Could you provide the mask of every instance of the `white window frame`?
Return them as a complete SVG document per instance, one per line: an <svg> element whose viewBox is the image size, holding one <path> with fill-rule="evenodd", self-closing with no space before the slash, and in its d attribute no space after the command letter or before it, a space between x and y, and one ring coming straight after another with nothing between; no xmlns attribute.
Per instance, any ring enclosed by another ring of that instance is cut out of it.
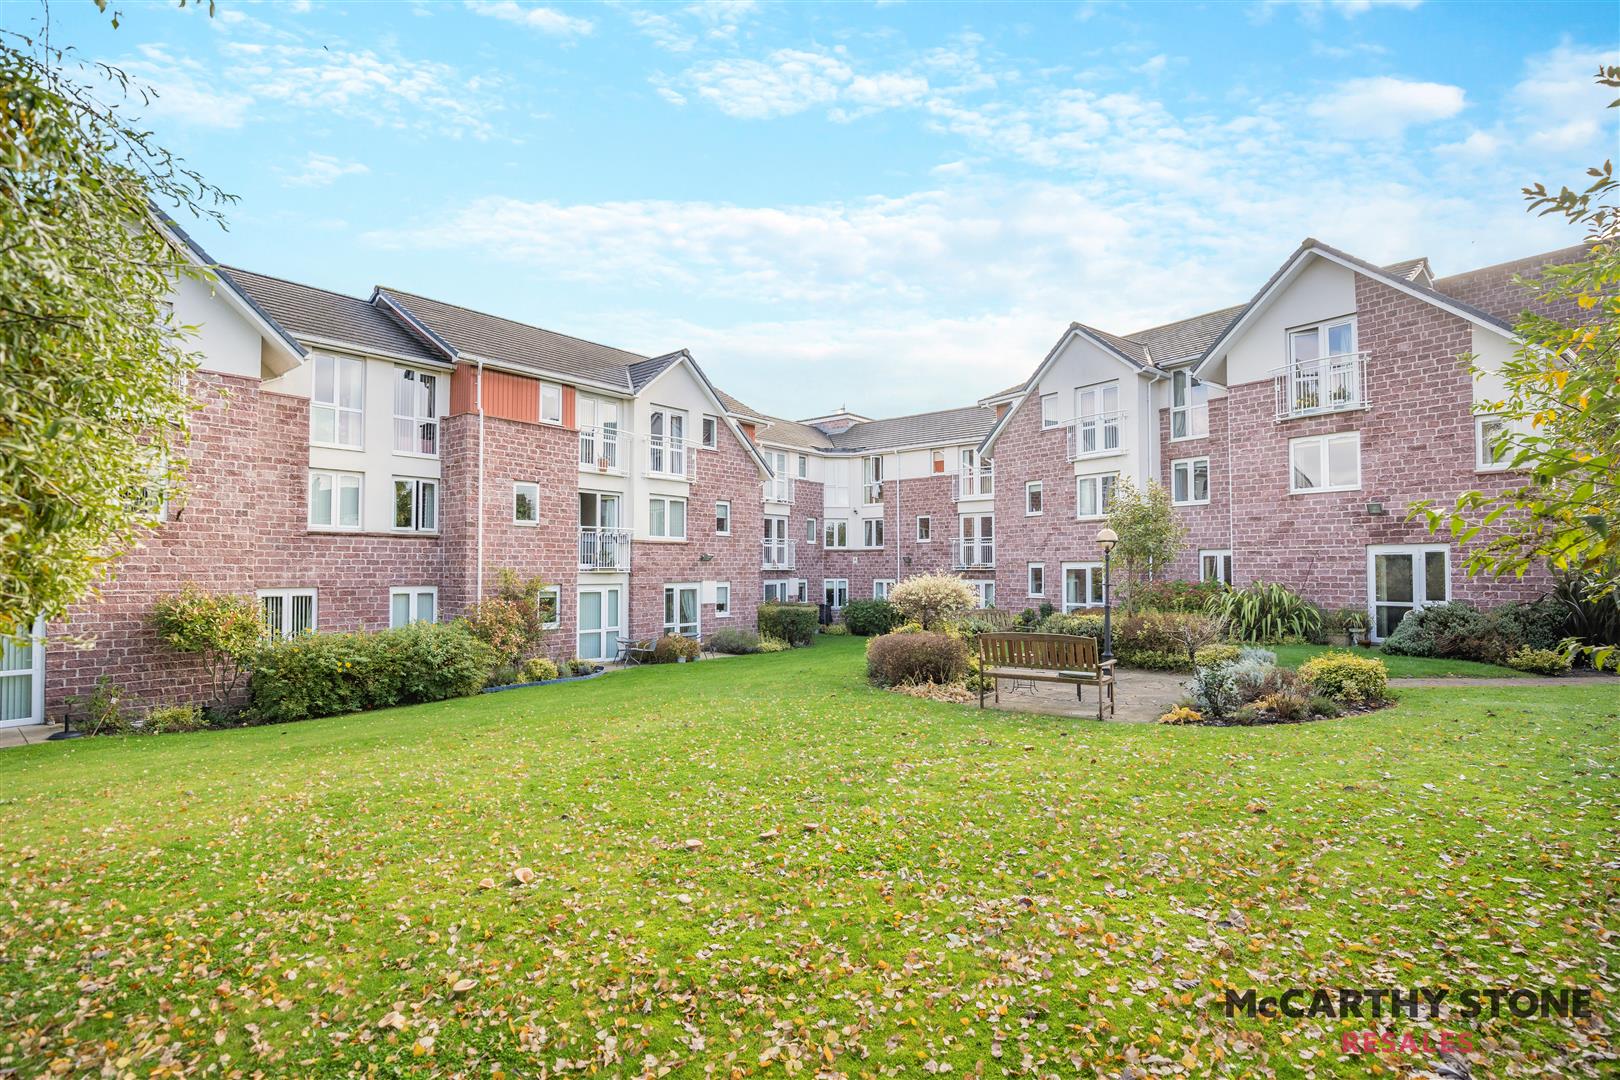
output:
<svg viewBox="0 0 1620 1080"><path fill-rule="evenodd" d="M844 550L848 548L848 536L847 521L841 520L834 521L830 520L823 523L823 548L827 550Z"/></svg>
<svg viewBox="0 0 1620 1080"><path fill-rule="evenodd" d="M1385 639L1377 635L1376 558L1380 555L1402 555L1413 556L1413 600L1411 605L1389 602L1389 606L1411 607L1415 610L1450 602L1451 548L1445 544L1393 544L1389 545L1369 545L1366 550L1366 607L1369 640L1377 642ZM1440 552L1444 558L1444 593L1441 599L1428 599L1427 555Z"/></svg>
<svg viewBox="0 0 1620 1080"><path fill-rule="evenodd" d="M715 536L728 536L732 535L731 524L731 503L727 500L718 500L715 504L715 515L716 519ZM721 528L722 519L725 527Z"/></svg>
<svg viewBox="0 0 1620 1080"><path fill-rule="evenodd" d="M1025 516L1044 516L1044 495L1043 480L1027 481L1024 486ZM1036 497L1040 504L1040 509L1031 509L1031 495Z"/></svg>
<svg viewBox="0 0 1620 1080"><path fill-rule="evenodd" d="M1073 454L1081 458L1113 456L1125 453L1122 421L1124 416L1122 388L1118 379L1077 387L1074 392L1075 410ZM1094 449L1086 450L1083 445L1088 432L1093 435ZM1111 392L1115 408L1109 409L1105 407ZM1094 403L1088 412L1084 403L1089 396ZM1114 445L1107 446L1111 433Z"/></svg>
<svg viewBox="0 0 1620 1080"><path fill-rule="evenodd" d="M539 483L520 481L515 481L513 487L513 523L520 526L538 526L540 519ZM534 515L532 519L525 519L519 515L519 498L527 495L531 501Z"/></svg>
<svg viewBox="0 0 1620 1080"><path fill-rule="evenodd" d="M361 359L317 352L312 359L310 445L357 450L364 448L365 363ZM357 406L343 406L343 373L358 374L360 402ZM330 442L315 438L315 418L317 411L329 411L331 415L333 438ZM332 371L332 400L326 401L318 397L321 380L320 369L323 364L330 364ZM351 443L342 441L343 421L345 414L350 414L356 419L359 432L357 440Z"/></svg>
<svg viewBox="0 0 1620 1080"><path fill-rule="evenodd" d="M1510 428L1509 422L1499 414L1478 414L1475 419L1475 471L1485 473L1501 472L1511 470L1512 449L1508 448L1507 455L1500 461L1491 460L1491 450L1485 434L1485 427L1488 423L1500 426L1505 434Z"/></svg>
<svg viewBox="0 0 1620 1080"><path fill-rule="evenodd" d="M702 594L701 584L696 582L665 583L663 588L665 619L662 625L665 634L678 634L701 640ZM691 589L697 598L694 607L694 621L690 624L680 622L680 592ZM670 593L674 593L674 622L669 621L667 614L671 610ZM685 634L681 628L688 625L692 627L691 634Z"/></svg>
<svg viewBox="0 0 1620 1080"><path fill-rule="evenodd" d="M916 521L917 526L916 543L931 543L931 515L918 515Z"/></svg>
<svg viewBox="0 0 1620 1080"><path fill-rule="evenodd" d="M345 532L361 531L364 523L364 475L360 473L321 469L310 469L307 491L307 525L311 530ZM316 479L324 477L332 482L332 522L320 523L314 519ZM341 519L341 494L344 486L350 486L351 482L356 493L357 515L354 524L342 524Z"/></svg>
<svg viewBox="0 0 1620 1080"><path fill-rule="evenodd" d="M1170 428L1172 442L1193 441L1208 437L1208 385L1193 377L1190 370L1183 368L1172 372ZM1175 435L1177 418L1184 418L1185 434Z"/></svg>
<svg viewBox="0 0 1620 1080"><path fill-rule="evenodd" d="M732 614L731 607L731 587L729 582L716 582L715 587L715 599L714 606L716 618L730 618Z"/></svg>
<svg viewBox="0 0 1620 1080"><path fill-rule="evenodd" d="M849 578L824 578L823 599L835 610L840 610L849 603ZM837 597L841 592L843 599L843 604L837 603ZM827 600L828 592L833 592L833 599Z"/></svg>
<svg viewBox="0 0 1620 1080"><path fill-rule="evenodd" d="M977 595L978 600L977 605L978 609L995 608L995 580L967 580L966 583Z"/></svg>
<svg viewBox="0 0 1620 1080"><path fill-rule="evenodd" d="M718 445L718 432L720 421L718 417L710 414L701 414L700 421L700 446L705 449L716 450Z"/></svg>
<svg viewBox="0 0 1620 1080"><path fill-rule="evenodd" d="M1044 563L1036 563L1027 564L1026 595L1031 598L1044 598L1045 594L1044 583Z"/></svg>
<svg viewBox="0 0 1620 1080"><path fill-rule="evenodd" d="M1172 506L1188 506L1207 505L1210 501L1211 478L1210 473L1210 458L1205 455L1191 458L1178 459L1172 460L1171 479ZM1196 474L1201 464L1205 477L1204 498L1194 498ZM1177 498L1176 493L1179 473L1184 470L1186 474L1186 498Z"/></svg>
<svg viewBox="0 0 1620 1080"><path fill-rule="evenodd" d="M873 600L886 600L889 592L897 582L893 579L873 579Z"/></svg>
<svg viewBox="0 0 1620 1080"><path fill-rule="evenodd" d="M548 597L552 600L552 618L548 621L542 621L542 626L547 629L558 629L561 624L561 597L562 593L560 585L549 585L541 587L538 591L538 597L541 601Z"/></svg>
<svg viewBox="0 0 1620 1080"><path fill-rule="evenodd" d="M807 579L770 579L763 583L764 589L763 598L764 602L805 602L807 595Z"/></svg>
<svg viewBox="0 0 1620 1080"><path fill-rule="evenodd" d="M396 364L393 375L394 434L392 452L397 456L435 459L439 457L441 424L438 412L438 374ZM402 383L412 383L410 413L401 413L399 403ZM432 452L410 448L417 445L424 429L431 430ZM401 448L402 423L407 436L404 440L406 448Z"/></svg>
<svg viewBox="0 0 1620 1080"><path fill-rule="evenodd" d="M661 495L651 495L648 501L647 534L649 538L664 540L686 540L688 536L688 501L685 497ZM670 531L671 514L670 507L678 502L683 508L682 519L683 528L681 534L675 534ZM653 532L655 518L652 507L663 503L663 532Z"/></svg>
<svg viewBox="0 0 1620 1080"><path fill-rule="evenodd" d="M1062 426L1062 417L1058 415L1060 408L1060 394L1055 392L1040 395L1041 419L1041 426L1043 430Z"/></svg>
<svg viewBox="0 0 1620 1080"><path fill-rule="evenodd" d="M1361 458L1360 431L1349 431L1289 439L1287 464L1290 494L1314 494L1328 492L1356 491L1361 489ZM1355 448L1356 475L1353 483L1336 485L1329 483L1330 442L1352 440ZM1320 486L1303 488L1296 486L1296 449L1308 446L1316 447L1321 479L1325 482Z"/></svg>
<svg viewBox="0 0 1620 1080"><path fill-rule="evenodd" d="M276 640L285 640L296 635L292 629L293 601L299 597L309 598L309 624L303 633L315 633L318 629L318 611L319 607L318 590L299 588L258 589L256 596L259 602L261 617L265 619L272 638ZM279 626L269 626L264 602L268 599L277 599L281 600Z"/></svg>
<svg viewBox="0 0 1620 1080"><path fill-rule="evenodd" d="M437 586L418 586L416 587L391 587L389 593L390 628L394 629L420 622L437 622L439 612ZM402 624L394 620L394 600L401 596L406 597L408 604L408 613L406 622ZM423 596L432 596L432 618L423 618L421 612L421 600Z"/></svg>
<svg viewBox="0 0 1620 1080"><path fill-rule="evenodd" d="M807 456L800 453L797 457L797 478L807 478Z"/></svg>
<svg viewBox="0 0 1620 1080"><path fill-rule="evenodd" d="M1105 606L1107 599L1103 564L1099 562L1063 562L1061 569L1059 606L1064 613L1097 609ZM1067 586L1070 571L1083 571L1082 601L1077 604L1071 603ZM1093 600L1094 592L1100 589L1103 594L1101 599Z"/></svg>
<svg viewBox="0 0 1620 1080"><path fill-rule="evenodd" d="M1233 584L1233 552L1229 549L1202 549L1198 552L1200 581L1218 580L1228 585ZM1207 571L1206 560L1215 560L1216 575L1211 576Z"/></svg>
<svg viewBox="0 0 1620 1080"><path fill-rule="evenodd" d="M393 476L393 497L391 501L391 516L392 532L434 534L438 533L441 514L440 497L440 481L436 478L423 477ZM408 484L411 490L411 522L406 525L399 525L397 517L399 489L399 484ZM431 526L424 527L422 523L423 491L432 488L433 520Z"/></svg>
<svg viewBox="0 0 1620 1080"><path fill-rule="evenodd" d="M563 409L562 405L563 397L561 384L541 381L538 388L538 415L541 423L561 426ZM550 397L552 407L548 415L548 397Z"/></svg>
<svg viewBox="0 0 1620 1080"><path fill-rule="evenodd" d="M883 518L863 520L863 547L870 549L880 549L884 546L883 527Z"/></svg>
<svg viewBox="0 0 1620 1080"><path fill-rule="evenodd" d="M817 544L819 540L819 536L817 518L809 516L806 520L807 525L806 534L806 540L807 544L813 546Z"/></svg>
<svg viewBox="0 0 1620 1080"><path fill-rule="evenodd" d="M1118 483L1118 472L1089 474L1076 477L1076 520L1094 521L1103 520L1106 516ZM1089 482L1096 485L1095 500L1098 512L1087 514L1081 512L1082 500L1080 496L1081 488ZM1109 481L1105 489L1104 480Z"/></svg>
<svg viewBox="0 0 1620 1080"><path fill-rule="evenodd" d="M877 506L883 504L883 455L870 455L863 458L862 471L862 488L863 506Z"/></svg>

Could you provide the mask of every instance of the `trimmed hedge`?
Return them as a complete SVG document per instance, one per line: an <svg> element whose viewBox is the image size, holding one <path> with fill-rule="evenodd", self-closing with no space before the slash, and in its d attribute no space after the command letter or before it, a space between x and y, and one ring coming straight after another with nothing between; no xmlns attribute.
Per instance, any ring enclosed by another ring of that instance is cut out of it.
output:
<svg viewBox="0 0 1620 1080"><path fill-rule="evenodd" d="M421 623L376 633L309 633L265 647L255 656L249 686L248 715L257 723L287 722L399 705L441 700L478 693L496 662L496 653L460 624Z"/></svg>
<svg viewBox="0 0 1620 1080"><path fill-rule="evenodd" d="M743 655L761 652L761 638L756 632L742 628L723 628L712 633L708 641L708 647L711 651L732 655Z"/></svg>
<svg viewBox="0 0 1620 1080"><path fill-rule="evenodd" d="M850 633L863 636L887 634L902 621L901 612L886 600L874 599L852 601L843 608L843 621Z"/></svg>
<svg viewBox="0 0 1620 1080"><path fill-rule="evenodd" d="M1388 672L1384 663L1376 658L1358 656L1345 652L1328 652L1312 658L1299 668L1299 676L1307 682L1315 692L1336 701L1357 704L1375 704L1388 699Z"/></svg>
<svg viewBox="0 0 1620 1080"><path fill-rule="evenodd" d="M867 645L867 664L869 677L878 684L890 686L923 683L945 684L960 681L968 670L968 652L962 641L940 633L920 632L884 635L872 639Z"/></svg>
<svg viewBox="0 0 1620 1080"><path fill-rule="evenodd" d="M812 645L817 632L819 620L819 610L816 605L802 604L764 604L758 610L758 627L761 635L776 638L796 647Z"/></svg>

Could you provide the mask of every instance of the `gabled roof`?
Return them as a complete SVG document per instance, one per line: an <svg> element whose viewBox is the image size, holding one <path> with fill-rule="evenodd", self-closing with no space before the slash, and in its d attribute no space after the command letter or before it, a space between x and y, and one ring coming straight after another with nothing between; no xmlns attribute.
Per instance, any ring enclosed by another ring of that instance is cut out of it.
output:
<svg viewBox="0 0 1620 1080"><path fill-rule="evenodd" d="M374 293L406 310L460 353L534 372L584 381L630 393L634 390L630 375L630 367L650 358L415 294L379 286Z"/></svg>
<svg viewBox="0 0 1620 1080"><path fill-rule="evenodd" d="M863 422L830 436L833 446L844 451L889 449L904 447L959 443L977 443L995 425L995 410L976 406L958 408Z"/></svg>
<svg viewBox="0 0 1620 1080"><path fill-rule="evenodd" d="M834 445L831 438L820 429L788 419L768 416L759 416L761 423L756 429L756 438L763 443L812 450L831 450Z"/></svg>
<svg viewBox="0 0 1620 1080"><path fill-rule="evenodd" d="M1549 311L1545 305L1534 302L1533 294L1512 284L1516 276L1535 278L1544 267L1572 263L1585 258L1590 250L1587 244L1573 246L1492 265L1434 280L1433 286L1436 291L1474 305L1505 321L1515 322L1526 309L1556 316L1561 313Z"/></svg>
<svg viewBox="0 0 1620 1080"><path fill-rule="evenodd" d="M359 298L233 267L226 269L242 289L281 324L302 340L349 346L358 350L425 362L444 363L444 357L398 323L388 313Z"/></svg>
<svg viewBox="0 0 1620 1080"><path fill-rule="evenodd" d="M683 352L675 352L661 356L638 361L629 365L627 373L632 391L638 392L668 368L682 359Z"/></svg>
<svg viewBox="0 0 1620 1080"><path fill-rule="evenodd" d="M1387 265L1382 269L1394 276L1429 287L1433 286L1434 278L1426 256Z"/></svg>
<svg viewBox="0 0 1620 1080"><path fill-rule="evenodd" d="M1242 304L1216 310L1125 335L1131 340L1140 344L1146 352L1149 362L1157 366L1199 357L1243 309Z"/></svg>

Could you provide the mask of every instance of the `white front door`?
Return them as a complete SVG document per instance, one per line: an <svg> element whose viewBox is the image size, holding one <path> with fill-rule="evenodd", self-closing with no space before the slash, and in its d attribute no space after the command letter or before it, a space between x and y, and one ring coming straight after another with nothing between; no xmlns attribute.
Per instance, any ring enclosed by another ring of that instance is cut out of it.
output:
<svg viewBox="0 0 1620 1080"><path fill-rule="evenodd" d="M664 632L693 638L700 638L700 592L698 583L666 585L664 589Z"/></svg>
<svg viewBox="0 0 1620 1080"><path fill-rule="evenodd" d="M0 640L0 728L40 723L44 721L43 699L44 695L43 663L44 659L43 626L36 623L32 634Z"/></svg>
<svg viewBox="0 0 1620 1080"><path fill-rule="evenodd" d="M1449 598L1449 550L1446 546L1428 545L1390 545L1368 547L1369 613L1373 640L1380 641L1389 636L1408 612L1421 607L1447 602Z"/></svg>
<svg viewBox="0 0 1620 1080"><path fill-rule="evenodd" d="M622 632L622 589L617 586L580 588L578 604L578 642L577 654L581 659L602 660L612 659L617 654L618 638Z"/></svg>

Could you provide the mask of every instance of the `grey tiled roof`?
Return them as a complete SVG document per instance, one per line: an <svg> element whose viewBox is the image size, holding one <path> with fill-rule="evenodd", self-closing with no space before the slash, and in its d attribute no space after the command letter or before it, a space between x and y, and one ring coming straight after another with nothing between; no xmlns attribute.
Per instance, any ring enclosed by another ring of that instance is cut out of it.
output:
<svg viewBox="0 0 1620 1080"><path fill-rule="evenodd" d="M847 430L831 435L833 445L840 450L870 450L919 445L962 443L975 443L986 435L996 421L995 410L976 406L876 420L857 424Z"/></svg>
<svg viewBox="0 0 1620 1080"><path fill-rule="evenodd" d="M1420 257L1415 259L1405 260L1387 265L1382 268L1385 272L1410 282L1417 282L1427 285L1432 283L1432 274L1426 257Z"/></svg>
<svg viewBox="0 0 1620 1080"><path fill-rule="evenodd" d="M1095 337L1124 356L1138 364L1145 364L1149 362L1144 349L1139 343L1085 324L1073 323L1072 327L1083 331Z"/></svg>
<svg viewBox="0 0 1620 1080"><path fill-rule="evenodd" d="M627 373L632 389L638 392L671 365L677 362L683 355L679 352L630 363Z"/></svg>
<svg viewBox="0 0 1620 1080"><path fill-rule="evenodd" d="M319 338L349 345L361 351L376 351L423 360L443 362L445 358L404 328L389 315L362 299L238 268L226 268L233 281L278 323L296 336Z"/></svg>
<svg viewBox="0 0 1620 1080"><path fill-rule="evenodd" d="M759 442L805 449L825 450L833 448L834 443L825 433L816 428L787 419L765 416L759 416L768 423L757 428L757 438Z"/></svg>
<svg viewBox="0 0 1620 1080"><path fill-rule="evenodd" d="M414 294L381 287L377 291L406 309L459 352L532 369L537 372L581 379L631 391L630 368L650 358Z"/></svg>
<svg viewBox="0 0 1620 1080"><path fill-rule="evenodd" d="M1128 334L1126 338L1141 345L1151 363L1158 364L1198 356L1211 345L1243 309L1244 305L1235 305Z"/></svg>

